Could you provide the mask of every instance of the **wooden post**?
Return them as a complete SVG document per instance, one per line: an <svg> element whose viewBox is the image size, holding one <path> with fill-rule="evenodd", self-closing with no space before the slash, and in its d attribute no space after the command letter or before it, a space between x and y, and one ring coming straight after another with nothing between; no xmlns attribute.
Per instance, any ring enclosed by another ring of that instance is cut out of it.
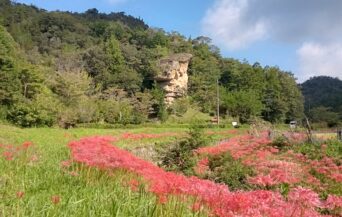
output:
<svg viewBox="0 0 342 217"><path fill-rule="evenodd" d="M337 130L337 136L338 140L342 141L342 129L338 129L340 130Z"/></svg>
<svg viewBox="0 0 342 217"><path fill-rule="evenodd" d="M308 141L311 143L313 143L312 135L311 126L309 121L307 117L305 115L306 123L307 131Z"/></svg>
<svg viewBox="0 0 342 217"><path fill-rule="evenodd" d="M219 107L220 101L219 96L220 98L219 91L219 80L217 77L217 125L221 124L220 123L220 114Z"/></svg>

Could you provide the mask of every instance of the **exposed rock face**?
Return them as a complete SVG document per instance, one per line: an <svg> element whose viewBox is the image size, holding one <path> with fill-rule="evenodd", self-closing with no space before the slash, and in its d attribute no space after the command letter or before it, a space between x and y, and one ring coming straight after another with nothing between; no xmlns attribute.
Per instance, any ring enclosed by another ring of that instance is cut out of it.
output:
<svg viewBox="0 0 342 217"><path fill-rule="evenodd" d="M174 100L185 95L187 91L188 87L188 76L187 72L189 63L192 57L192 54L183 53L175 54L168 57L160 60L161 73L154 78L157 82L165 92L165 103L170 106Z"/></svg>

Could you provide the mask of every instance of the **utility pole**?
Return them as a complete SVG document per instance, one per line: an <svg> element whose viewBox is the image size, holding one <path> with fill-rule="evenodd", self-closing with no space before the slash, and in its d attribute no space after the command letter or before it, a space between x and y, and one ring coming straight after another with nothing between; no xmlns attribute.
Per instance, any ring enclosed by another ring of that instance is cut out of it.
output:
<svg viewBox="0 0 342 217"><path fill-rule="evenodd" d="M220 122L220 113L219 108L220 102L219 87L219 80L217 77L217 123L219 126Z"/></svg>

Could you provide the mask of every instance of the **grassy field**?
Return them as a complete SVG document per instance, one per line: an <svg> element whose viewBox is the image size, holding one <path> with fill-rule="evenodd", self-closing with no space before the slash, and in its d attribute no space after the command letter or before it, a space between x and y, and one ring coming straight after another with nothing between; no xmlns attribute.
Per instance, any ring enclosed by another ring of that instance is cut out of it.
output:
<svg viewBox="0 0 342 217"><path fill-rule="evenodd" d="M183 127L145 127L130 129L101 129L79 128L67 130L55 128L39 128L23 129L0 124L0 217L15 216L78 216L158 217L189 216L229 216L227 212L236 212L238 216L274 216L275 212L282 213L277 216L288 216L287 210L295 216L305 217L329 215L335 217L342 215L341 162L342 158L342 143L335 140L322 141L316 144L305 143L305 134L283 132L294 142L290 144L283 140L270 141L267 131L255 136L246 133L248 128L235 129L227 128L205 128L200 135L206 134L211 139L208 147L196 150L196 168L204 168L204 173L197 177L185 177L180 171L166 172L147 160L153 160L134 151L144 149L153 152L155 147L164 147L188 137L188 129ZM231 163L218 164L218 169L208 167L216 164L211 158L213 154L219 155L230 152ZM214 179L220 178L229 182L218 183L200 178L216 173ZM248 178L244 176L243 164L254 171ZM231 179L238 181L241 187L236 191L232 188ZM247 191L242 191L244 186L248 186ZM309 197L311 205L307 205ZM115 138L112 144L110 138Z"/></svg>
<svg viewBox="0 0 342 217"><path fill-rule="evenodd" d="M143 128L126 130L120 129L72 129L68 130L45 128L22 129L10 126L0 125L0 144L7 145L11 144L17 147L25 142L29 141L34 144L30 149L11 162L0 156L0 217L15 216L141 216L203 216L205 212L192 212L187 203L179 202L179 200L172 200L165 204L156 203L157 198L152 194L141 191L133 191L123 184L130 175L122 171L114 174L109 174L93 170L81 169L77 177L62 168L61 163L70 158L68 143L83 137L99 135L105 135L119 137L126 133L137 135L141 134L164 135L158 138L134 139L121 140L117 145L124 148L131 148L149 145L167 144L184 136L187 129L183 128ZM226 133L227 129L207 129L206 131L213 135L213 141L231 136ZM34 156L35 160L28 159Z"/></svg>

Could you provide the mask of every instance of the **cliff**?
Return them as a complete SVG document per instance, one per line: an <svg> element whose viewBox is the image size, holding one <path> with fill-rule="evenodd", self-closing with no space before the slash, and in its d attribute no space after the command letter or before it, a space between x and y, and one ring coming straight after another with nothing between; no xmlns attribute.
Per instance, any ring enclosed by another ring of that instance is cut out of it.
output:
<svg viewBox="0 0 342 217"><path fill-rule="evenodd" d="M185 53L181 53L179 54L175 54L170 56L166 58L161 59L159 64L161 71L161 73L155 77L156 81L165 92L165 102L167 105L171 105L175 99L186 95L188 87L188 65L193 55Z"/></svg>

